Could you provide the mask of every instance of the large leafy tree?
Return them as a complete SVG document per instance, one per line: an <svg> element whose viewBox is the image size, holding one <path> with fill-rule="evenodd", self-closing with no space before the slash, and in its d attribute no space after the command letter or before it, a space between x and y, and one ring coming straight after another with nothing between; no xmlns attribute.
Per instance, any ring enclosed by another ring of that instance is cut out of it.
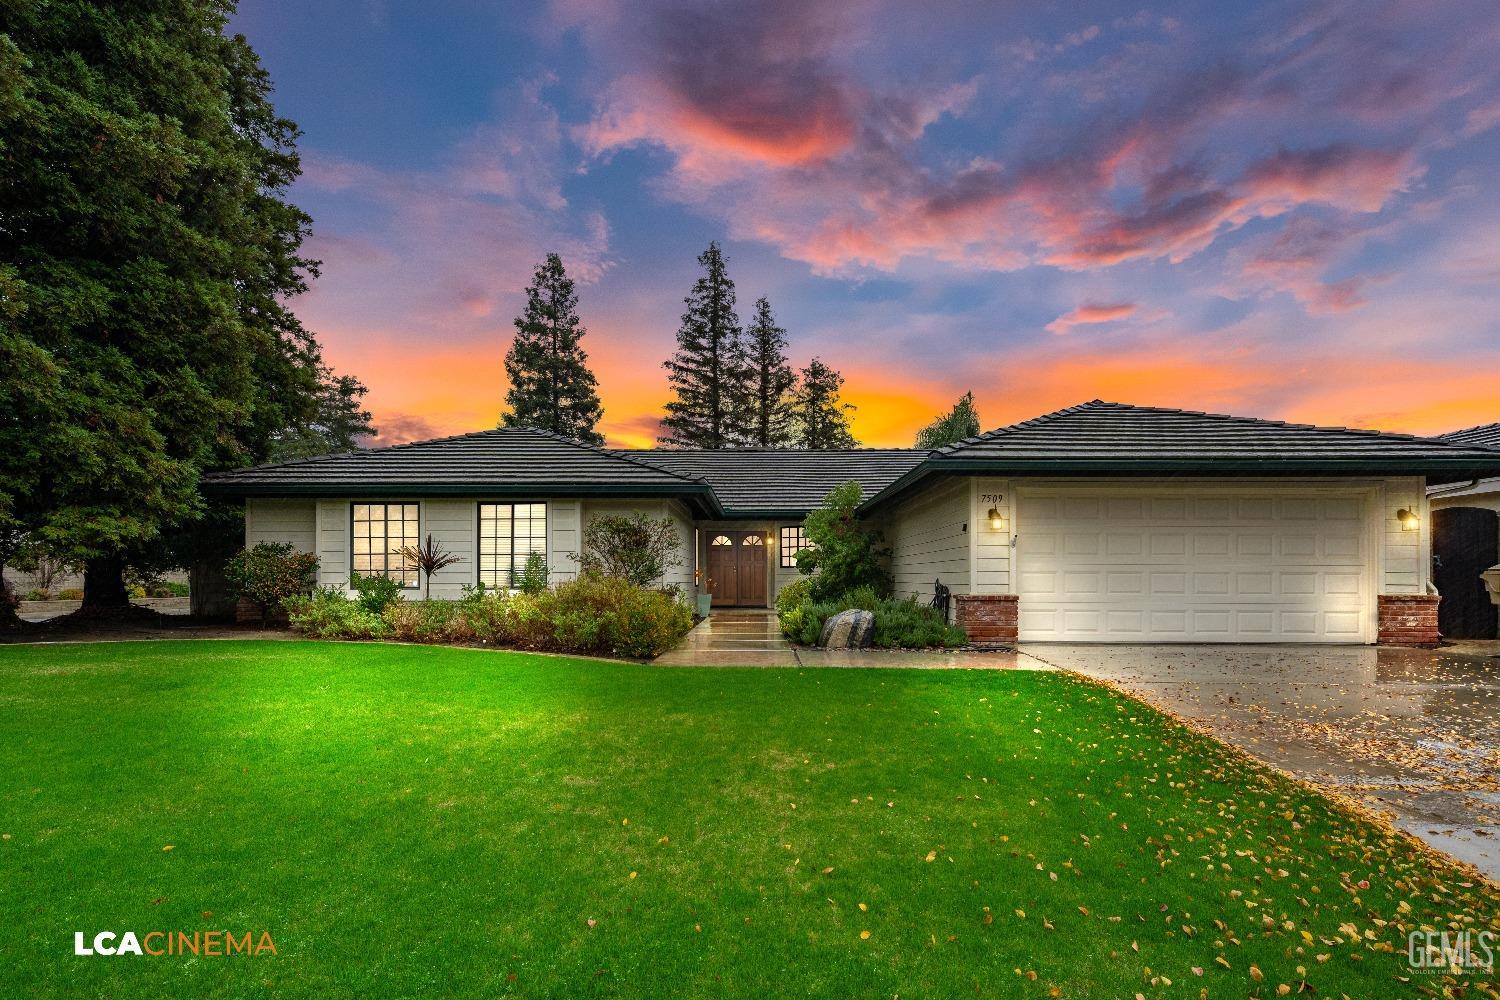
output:
<svg viewBox="0 0 1500 1000"><path fill-rule="evenodd" d="M587 364L588 356L579 343L586 332L577 313L578 298L560 256L551 252L536 269L533 284L528 287L525 313L515 319L516 335L504 361L510 384L506 399L508 408L501 418L502 426L539 428L594 444L604 444L603 436L595 429L603 411L596 391L597 381Z"/></svg>
<svg viewBox="0 0 1500 1000"><path fill-rule="evenodd" d="M918 432L914 446L921 449L934 450L980 433L980 422L972 392L968 392L957 401L949 412L940 416Z"/></svg>
<svg viewBox="0 0 1500 1000"><path fill-rule="evenodd" d="M786 331L775 323L768 299L762 297L756 301L754 317L745 333L750 411L749 443L759 447L786 447L793 442L791 424L791 392L797 380L786 356Z"/></svg>
<svg viewBox="0 0 1500 1000"><path fill-rule="evenodd" d="M262 460L278 435L315 418L321 368L317 343L286 306L316 267L300 251L310 220L285 197L299 170L295 125L273 111L269 78L244 38L224 36L231 0L137 0L129 4L60 0L6 5L0 56L0 373L0 517L60 558L85 562L85 603L95 608L124 605L123 566L159 554L164 535L199 521L205 511L196 486L202 471Z"/></svg>
<svg viewBox="0 0 1500 1000"><path fill-rule="evenodd" d="M801 373L792 401L792 428L797 447L807 449L845 449L859 446L850 428L851 415L857 407L841 400L840 393L845 378L815 357Z"/></svg>
<svg viewBox="0 0 1500 1000"><path fill-rule="evenodd" d="M713 242L698 259L704 271L685 300L686 308L677 336L677 351L665 364L675 397L667 403L660 442L669 446L720 449L742 445L750 438L746 359L739 320L735 310L735 285L727 275L726 262L717 243Z"/></svg>

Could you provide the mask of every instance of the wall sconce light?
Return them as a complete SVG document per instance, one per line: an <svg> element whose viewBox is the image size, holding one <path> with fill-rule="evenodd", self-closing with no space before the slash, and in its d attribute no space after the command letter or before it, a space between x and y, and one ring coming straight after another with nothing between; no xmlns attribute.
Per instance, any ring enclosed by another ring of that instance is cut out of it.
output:
<svg viewBox="0 0 1500 1000"><path fill-rule="evenodd" d="M1413 511L1406 508L1402 508L1397 511L1396 516L1401 525L1402 531L1413 531L1418 529L1420 522L1418 515Z"/></svg>
<svg viewBox="0 0 1500 1000"><path fill-rule="evenodd" d="M987 514L988 523L991 530L998 532L1006 530L1006 516L996 507L991 507Z"/></svg>

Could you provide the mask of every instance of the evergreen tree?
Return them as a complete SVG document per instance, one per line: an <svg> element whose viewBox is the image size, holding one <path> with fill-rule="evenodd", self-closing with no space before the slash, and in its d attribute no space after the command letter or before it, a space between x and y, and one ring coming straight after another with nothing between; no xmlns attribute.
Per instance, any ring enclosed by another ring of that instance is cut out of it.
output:
<svg viewBox="0 0 1500 1000"><path fill-rule="evenodd" d="M790 394L796 383L796 377L786 357L786 331L775 324L768 299L763 297L756 301L754 318L746 333L746 346L749 374L749 389L751 409L750 443L759 447L787 447L792 443Z"/></svg>
<svg viewBox="0 0 1500 1000"><path fill-rule="evenodd" d="M378 433L373 426L371 413L363 408L363 400L368 388L353 375L338 375L325 366L320 372L320 383L316 401L316 411L311 420L286 429L275 437L269 455L270 461L285 461L353 450Z"/></svg>
<svg viewBox="0 0 1500 1000"><path fill-rule="evenodd" d="M536 269L532 285L528 287L525 313L515 319L516 335L504 361L510 384L506 399L509 409L502 415L501 426L539 428L601 446L605 439L595 429L603 411L596 392L597 380L588 367L588 356L579 344L586 331L579 319L574 286L558 254L550 253Z"/></svg>
<svg viewBox="0 0 1500 1000"><path fill-rule="evenodd" d="M916 438L915 447L921 449L934 450L980 433L980 420L974 402L972 390L958 400L949 413L938 417L930 424L920 430Z"/></svg>
<svg viewBox="0 0 1500 1000"><path fill-rule="evenodd" d="M842 402L839 394L845 378L815 357L802 372L795 393L792 408L792 423L797 446L806 449L842 449L859 447L850 429L850 414L857 408L852 404Z"/></svg>
<svg viewBox="0 0 1500 1000"><path fill-rule="evenodd" d="M698 259L704 271L685 300L686 308L677 337L677 352L665 363L676 398L667 403L660 443L678 447L720 449L738 446L750 439L746 365L740 325L735 310L735 289L718 244L714 241Z"/></svg>
<svg viewBox="0 0 1500 1000"><path fill-rule="evenodd" d="M314 418L320 366L318 345L284 303L302 291L316 263L300 255L310 219L284 198L299 171L295 124L277 116L269 100L270 81L245 39L222 34L233 5L225 0L144 0L134 3L8 4L0 48L0 450L0 529L22 530L55 557L85 563L85 605L93 609L126 606L123 570L163 544L163 534L198 522L205 510L197 488L200 472L264 460L277 434Z"/></svg>

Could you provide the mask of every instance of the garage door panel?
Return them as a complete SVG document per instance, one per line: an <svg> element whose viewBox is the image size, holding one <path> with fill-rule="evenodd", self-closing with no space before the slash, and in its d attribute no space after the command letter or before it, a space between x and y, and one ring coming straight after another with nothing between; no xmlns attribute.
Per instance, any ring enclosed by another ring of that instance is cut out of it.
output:
<svg viewBox="0 0 1500 1000"><path fill-rule="evenodd" d="M1361 641L1366 632L1370 588L1363 498L1357 494L1310 496L1185 493L1070 494L1061 489L1047 494L1019 493L1017 523L1021 638L1030 641Z"/></svg>

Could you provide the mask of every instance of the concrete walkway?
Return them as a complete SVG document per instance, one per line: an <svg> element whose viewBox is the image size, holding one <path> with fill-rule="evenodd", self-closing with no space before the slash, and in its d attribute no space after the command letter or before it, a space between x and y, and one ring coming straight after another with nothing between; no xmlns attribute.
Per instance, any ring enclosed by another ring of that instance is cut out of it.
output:
<svg viewBox="0 0 1500 1000"><path fill-rule="evenodd" d="M653 661L660 666L767 667L891 668L1051 669L1035 660L1020 660L1014 652L859 650L825 650L794 647L781 636L775 612L765 609L741 609L716 612L695 627L678 647Z"/></svg>
<svg viewBox="0 0 1500 1000"><path fill-rule="evenodd" d="M1026 645L1020 655L1114 684L1206 728L1217 737L1302 778L1391 815L1396 825L1500 881L1500 643L1468 643L1434 651L1360 646Z"/></svg>

